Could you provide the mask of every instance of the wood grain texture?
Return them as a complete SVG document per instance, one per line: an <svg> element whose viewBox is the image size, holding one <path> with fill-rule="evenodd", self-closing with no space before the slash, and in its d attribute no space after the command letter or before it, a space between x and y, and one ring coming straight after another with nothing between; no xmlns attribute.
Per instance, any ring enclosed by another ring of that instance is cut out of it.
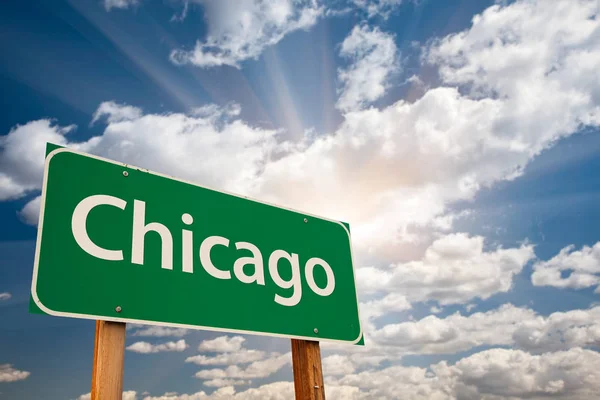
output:
<svg viewBox="0 0 600 400"><path fill-rule="evenodd" d="M103 321L96 321L96 330L92 379L91 400L122 400L123 384L124 352L125 348L126 324L122 323Z"/></svg>
<svg viewBox="0 0 600 400"><path fill-rule="evenodd" d="M294 380L295 392L296 400L325 400L325 393L323 381L322 367L319 342L291 339Z"/></svg>

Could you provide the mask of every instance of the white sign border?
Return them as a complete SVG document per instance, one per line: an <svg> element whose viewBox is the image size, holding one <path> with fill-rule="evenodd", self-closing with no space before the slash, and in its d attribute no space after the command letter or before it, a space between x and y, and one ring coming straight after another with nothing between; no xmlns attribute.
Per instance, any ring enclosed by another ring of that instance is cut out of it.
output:
<svg viewBox="0 0 600 400"><path fill-rule="evenodd" d="M350 233L343 223L290 208L282 207L277 205L224 191L217 190L191 182L141 168L64 147L60 147L50 152L45 159L44 173L39 215L31 292L32 297L36 305L47 314L54 316L128 323L201 330L220 332L274 337L349 344L356 344L363 338L363 334L357 288L351 238ZM44 216L47 182L50 162L55 155L67 152L113 164L128 169L134 169L154 175L216 192L221 193L300 214L336 223L342 226L348 237L352 267L353 280L355 288L358 321L360 330L357 339L350 341L325 338L290 335L256 331L251 331L183 324L113 317L55 311L48 308L41 302L37 294L37 285L39 257Z"/></svg>

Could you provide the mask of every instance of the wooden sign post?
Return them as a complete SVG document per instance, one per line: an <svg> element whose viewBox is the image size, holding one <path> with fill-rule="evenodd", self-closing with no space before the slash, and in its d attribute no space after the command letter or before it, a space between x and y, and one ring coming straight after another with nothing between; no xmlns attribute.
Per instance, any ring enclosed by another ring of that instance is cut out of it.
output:
<svg viewBox="0 0 600 400"><path fill-rule="evenodd" d="M91 400L121 400L123 388L124 353L125 347L126 323L103 321L97 320L96 325L94 360L92 377Z"/></svg>
<svg viewBox="0 0 600 400"><path fill-rule="evenodd" d="M292 339L291 341L295 392L295 396L296 400L325 400L325 395L320 350L320 346L318 341L312 341Z"/></svg>

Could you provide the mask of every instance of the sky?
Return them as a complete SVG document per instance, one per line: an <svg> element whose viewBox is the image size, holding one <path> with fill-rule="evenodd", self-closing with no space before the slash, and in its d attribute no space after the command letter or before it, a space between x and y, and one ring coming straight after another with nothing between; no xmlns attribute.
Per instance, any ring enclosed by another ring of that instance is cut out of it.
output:
<svg viewBox="0 0 600 400"><path fill-rule="evenodd" d="M208 186L350 223L356 281L366 347L321 343L326 394L328 399L592 399L600 390L600 226L600 135L600 3L596 0L338 0L327 2L312 0L136 0L2 2L0 17L0 144L0 399L89 399L95 322L28 313L46 142L50 142ZM127 325L123 398L131 400L262 399L293 399L290 339L135 325Z"/></svg>

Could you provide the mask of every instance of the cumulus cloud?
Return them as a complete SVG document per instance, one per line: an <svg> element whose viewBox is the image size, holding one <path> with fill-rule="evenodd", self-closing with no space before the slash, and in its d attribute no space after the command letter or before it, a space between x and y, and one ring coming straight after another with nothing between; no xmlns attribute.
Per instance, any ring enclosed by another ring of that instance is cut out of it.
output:
<svg viewBox="0 0 600 400"><path fill-rule="evenodd" d="M224 369L206 369L198 371L195 376L200 379L210 380L217 379L248 379L265 378L280 370L282 368L287 365L291 365L291 353L282 354L274 353L267 358L263 360L253 362L246 367L242 368L236 365L231 365Z"/></svg>
<svg viewBox="0 0 600 400"><path fill-rule="evenodd" d="M322 364L323 372L324 376L338 376L350 374L355 372L355 367L349 357L345 355L340 355L336 354L334 355L328 356L322 359Z"/></svg>
<svg viewBox="0 0 600 400"><path fill-rule="evenodd" d="M190 362L199 365L221 365L244 364L260 360L266 357L266 353L265 352L258 350L240 349L240 350L219 354L215 356L211 356L199 355L186 358L185 362Z"/></svg>
<svg viewBox="0 0 600 400"><path fill-rule="evenodd" d="M142 116L142 112L139 108L123 104L119 104L113 101L108 101L100 104L100 105L94 114L91 124L93 124L101 119L101 118L106 117L108 123L113 123L138 119Z"/></svg>
<svg viewBox="0 0 600 400"><path fill-rule="evenodd" d="M457 397L464 398L479 398L486 395L493 395L508 398L560 398L565 399L594 397L600 388L597 380L600 376L597 369L600 365L600 356L598 352L576 348L566 351L533 355L517 350L495 349L482 352L461 360L454 366L450 368L451 374L458 375L455 392ZM445 372L442 367L441 372Z"/></svg>
<svg viewBox="0 0 600 400"><path fill-rule="evenodd" d="M600 242L597 242L593 247L584 246L579 250L575 250L575 246L571 245L564 248L555 256L547 261L541 261L534 264L531 280L534 286L551 286L561 288L566 288L579 289L596 286L600 283ZM566 276L562 275L567 272Z"/></svg>
<svg viewBox="0 0 600 400"><path fill-rule="evenodd" d="M233 352L240 351L244 342L245 342L245 338L238 336L231 337L227 336L221 336L211 340L205 340L199 344L198 349L201 352Z"/></svg>
<svg viewBox="0 0 600 400"><path fill-rule="evenodd" d="M519 350L501 349L487 350L459 360L455 365L448 365L445 361L432 365L428 368L394 366L380 370L366 371L356 374L350 374L338 379L330 379L327 383L360 388L360 399L376 398L385 400L397 398L397 394L402 392L403 398L412 399L503 399L526 398L538 399L551 398L565 399L593 397L600 388L597 369L600 365L600 354L593 351L576 348L566 351L533 355Z"/></svg>
<svg viewBox="0 0 600 400"><path fill-rule="evenodd" d="M343 68L338 71L338 77L342 85L341 91L336 106L343 111L357 110L383 96L389 84L389 79L393 72L397 72L399 68L397 57L397 48L392 34L385 33L376 28L372 28L365 25L355 27L342 43L340 52L341 56L350 60L350 64L347 68Z"/></svg>
<svg viewBox="0 0 600 400"><path fill-rule="evenodd" d="M192 394L167 394L155 397L147 396L142 400L214 400L218 399L249 400L286 400L294 397L294 392L293 383L289 382L276 382L263 385L257 388L252 388L242 392L237 392L232 386L222 387L209 395L202 391Z"/></svg>
<svg viewBox="0 0 600 400"><path fill-rule="evenodd" d="M410 301L415 302L435 299L441 304L464 303L476 297L486 299L499 292L506 292L511 288L513 276L521 272L523 268L534 256L533 246L529 245L506 249L498 248L488 251L484 251L484 238L479 236L473 237L460 233L447 235L433 242L427 249L422 260L398 264L386 269L369 267L359 269L357 273L358 285L366 293L380 291L402 293Z"/></svg>
<svg viewBox="0 0 600 400"><path fill-rule="evenodd" d="M396 349L398 354L435 354L454 353L482 346L513 346L536 353L568 349L575 347L597 346L600 342L600 325L597 321L600 314L600 307L595 307L588 310L576 310L554 313L547 317L540 316L530 309L516 307L510 304L505 304L499 308L482 313L476 313L466 316L456 313L444 318L431 315L419 320L386 325L370 334L368 339L378 345Z"/></svg>
<svg viewBox="0 0 600 400"><path fill-rule="evenodd" d="M11 364L0 364L0 382L13 382L23 380L30 376L30 372L18 370L13 368Z"/></svg>
<svg viewBox="0 0 600 400"><path fill-rule="evenodd" d="M9 200L19 198L28 192L34 190L39 190L41 187L44 164L46 141L60 145L67 145L65 135L74 130L75 126L68 126L62 127L55 125L53 121L46 119L41 120L31 121L24 125L18 125L11 129L8 134L0 137L0 200Z"/></svg>
<svg viewBox="0 0 600 400"><path fill-rule="evenodd" d="M330 367L333 372L341 360L347 361L346 367L358 371L380 365L385 360L393 362L406 355L447 354L468 351L484 347L503 346L517 348L535 354L570 349L575 347L588 348L595 348L600 345L600 324L597 323L600 312L600 307L593 307L589 309L553 313L548 316L543 316L526 307L517 307L511 304L505 304L496 309L464 316L459 312L443 317L431 315L418 320L409 320L397 323L385 323L380 326L370 323L364 323L367 347L351 347L330 343L323 343L322 348L325 355L338 363Z"/></svg>
<svg viewBox="0 0 600 400"><path fill-rule="evenodd" d="M136 391L124 391L122 394L122 400L138 400L137 393ZM87 393L82 395L77 398L77 400L91 400L91 393Z"/></svg>
<svg viewBox="0 0 600 400"><path fill-rule="evenodd" d="M192 50L176 49L171 54L171 60L177 64L191 64L202 67L211 67L227 65L239 68L241 62L248 59L256 59L268 47L275 45L286 35L297 30L308 29L314 25L323 11L316 0L278 0L274 1L234 0L196 0L197 3L202 4L209 33L204 41L198 41Z"/></svg>
<svg viewBox="0 0 600 400"><path fill-rule="evenodd" d="M29 225L37 225L39 220L41 201L41 196L36 196L35 198L28 202L18 214L22 221Z"/></svg>
<svg viewBox="0 0 600 400"><path fill-rule="evenodd" d="M213 380L208 380L203 382L204 385L210 387L228 387L246 385L252 382L250 381L239 380L227 379L211 379Z"/></svg>
<svg viewBox="0 0 600 400"><path fill-rule="evenodd" d="M125 9L138 5L140 2L140 0L103 0L104 6L106 10L106 11L110 11L112 9Z"/></svg>
<svg viewBox="0 0 600 400"><path fill-rule="evenodd" d="M252 183L252 176L258 174L269 153L277 147L275 139L276 131L254 128L239 120L225 120L219 116L220 124L215 123L215 114L222 115L220 110L197 117L182 114L144 115L135 119L130 111L119 111L125 106L113 104L109 107L100 106L108 124L103 134L82 142L69 142L65 136L74 126L62 127L55 125L49 120L40 120L17 126L0 139L0 172L6 179L0 179L0 201L21 197L28 192L41 189L46 142L53 143L96 154L197 182L209 186L241 192L249 190L241 186Z"/></svg>
<svg viewBox="0 0 600 400"><path fill-rule="evenodd" d="M125 348L128 350L138 353L146 354L164 352L181 352L185 350L188 346L183 338L176 342L168 342L155 345L147 342L137 342Z"/></svg>
<svg viewBox="0 0 600 400"><path fill-rule="evenodd" d="M149 327L139 328L132 333L132 336L155 337L182 337L186 335L189 331L187 329L179 328L172 328L160 326L147 326Z"/></svg>
<svg viewBox="0 0 600 400"><path fill-rule="evenodd" d="M1 294L0 292L0 301L5 301L11 299L12 297L11 293L6 292L2 292Z"/></svg>
<svg viewBox="0 0 600 400"><path fill-rule="evenodd" d="M382 298L360 303L360 315L364 331L369 331L373 329L375 320L380 317L391 312L399 312L409 310L412 306L405 296L395 293L390 293ZM357 277L359 283L363 278Z"/></svg>
<svg viewBox="0 0 600 400"><path fill-rule="evenodd" d="M403 0L353 0L354 5L366 12L369 18L379 16L387 19L392 12L401 4L403 3Z"/></svg>

